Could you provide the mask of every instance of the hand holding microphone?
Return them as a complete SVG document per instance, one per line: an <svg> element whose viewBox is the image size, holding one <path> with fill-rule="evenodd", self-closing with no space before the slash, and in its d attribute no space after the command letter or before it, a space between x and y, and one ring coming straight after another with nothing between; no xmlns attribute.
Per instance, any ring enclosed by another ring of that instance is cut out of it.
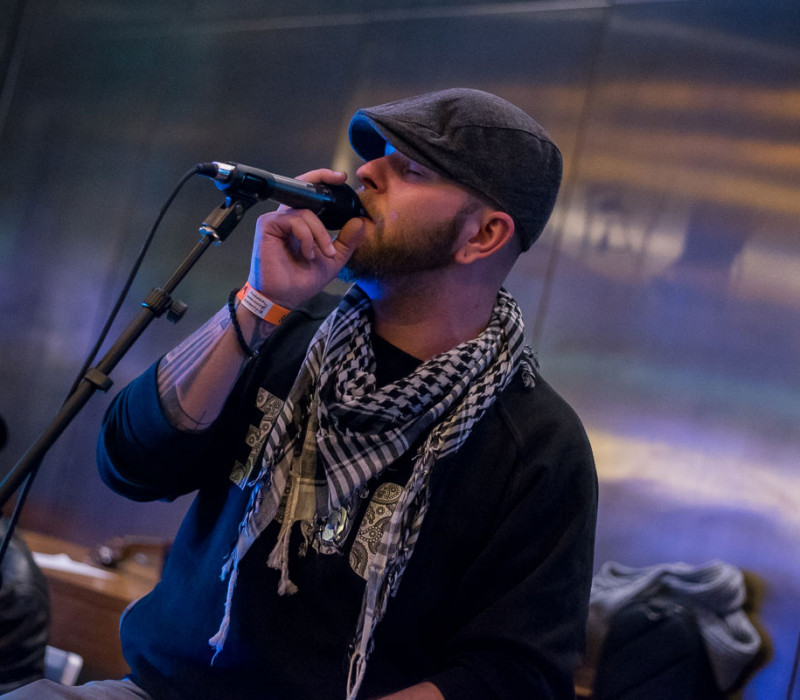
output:
<svg viewBox="0 0 800 700"><path fill-rule="evenodd" d="M217 163L199 164L199 173L212 178L219 189L241 196L278 201L283 205L276 211L261 215L257 221L248 283L271 301L290 310L324 289L338 274L367 233L363 217L368 218L354 190L345 184L346 174L326 169L314 170L292 179L245 166ZM327 228L339 228L339 234L332 240Z"/></svg>

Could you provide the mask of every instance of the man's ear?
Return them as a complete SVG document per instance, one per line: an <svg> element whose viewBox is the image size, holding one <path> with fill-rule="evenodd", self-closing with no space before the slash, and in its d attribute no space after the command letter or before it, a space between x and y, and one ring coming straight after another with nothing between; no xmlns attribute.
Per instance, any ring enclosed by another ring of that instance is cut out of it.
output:
<svg viewBox="0 0 800 700"><path fill-rule="evenodd" d="M469 264L478 260L492 255L511 243L514 236L515 226L512 218L505 212L486 209L481 216L477 230L468 224L465 228L466 234L466 239L455 253L455 262L462 264Z"/></svg>

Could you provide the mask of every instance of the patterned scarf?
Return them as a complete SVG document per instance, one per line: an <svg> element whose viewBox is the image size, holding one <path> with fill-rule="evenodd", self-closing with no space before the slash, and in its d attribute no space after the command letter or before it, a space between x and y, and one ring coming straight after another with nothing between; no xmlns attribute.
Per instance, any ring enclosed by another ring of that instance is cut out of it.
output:
<svg viewBox="0 0 800 700"><path fill-rule="evenodd" d="M307 543L362 496L371 481L422 439L413 459L412 472L366 573L367 581L351 655L347 699L355 699L364 676L374 629L384 614L389 596L394 595L413 550L428 506L430 473L436 461L460 448L474 426L521 366L526 387L532 388L535 361L524 341L522 317L515 300L504 290L500 290L488 325L481 335L423 363L410 375L378 389L375 382L375 361L371 344L370 300L359 287L354 285L313 336L298 376L267 439L262 465L256 478L236 546L222 570L223 579L229 576L225 615L218 632L208 641L220 653L230 624L231 601L238 573L238 563L257 538L276 517L281 523L280 533L267 564L281 572L278 594L291 594L298 590L289 577L289 542L293 524L299 522Z"/></svg>

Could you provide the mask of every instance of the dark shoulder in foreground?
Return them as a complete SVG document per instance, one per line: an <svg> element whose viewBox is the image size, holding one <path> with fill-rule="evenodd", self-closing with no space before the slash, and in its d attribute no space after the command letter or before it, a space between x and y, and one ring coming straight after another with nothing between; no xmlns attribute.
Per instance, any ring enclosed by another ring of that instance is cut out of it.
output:
<svg viewBox="0 0 800 700"><path fill-rule="evenodd" d="M582 421L573 408L537 371L535 375L535 386L531 389L525 388L519 372L503 393L498 397L497 406L516 442L522 447L532 437L529 433L532 423L540 424L542 428L573 434L585 440L588 447L588 441Z"/></svg>
<svg viewBox="0 0 800 700"><path fill-rule="evenodd" d="M596 479L594 461L590 444L583 424L573 407L536 371L534 388L530 390L525 387L519 372L495 403L496 409L516 447L517 453L525 461L540 462L534 455L547 454L551 460L549 464L543 463L538 465L549 470L552 465L559 464L562 470L573 473L562 473L561 477L567 479L574 477L574 470L583 471L583 476Z"/></svg>

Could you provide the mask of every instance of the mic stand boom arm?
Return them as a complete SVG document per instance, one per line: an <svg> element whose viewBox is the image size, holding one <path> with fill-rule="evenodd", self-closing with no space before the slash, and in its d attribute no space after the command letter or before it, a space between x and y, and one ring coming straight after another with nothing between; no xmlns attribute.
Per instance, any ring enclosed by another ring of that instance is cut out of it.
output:
<svg viewBox="0 0 800 700"><path fill-rule="evenodd" d="M173 299L171 294L210 245L224 241L242 218L247 209L255 203L255 199L230 195L222 204L210 213L200 228L201 238L165 284L150 291L142 304L142 309L126 328L105 355L95 366L88 370L75 390L67 399L49 426L9 472L0 484L0 509L5 506L23 481L29 474L33 476L45 454L97 390L107 391L112 384L109 374L147 327L153 319L167 313L169 319L176 323L187 309L184 303ZM9 527L9 533L0 548L0 562L3 557L14 522Z"/></svg>

